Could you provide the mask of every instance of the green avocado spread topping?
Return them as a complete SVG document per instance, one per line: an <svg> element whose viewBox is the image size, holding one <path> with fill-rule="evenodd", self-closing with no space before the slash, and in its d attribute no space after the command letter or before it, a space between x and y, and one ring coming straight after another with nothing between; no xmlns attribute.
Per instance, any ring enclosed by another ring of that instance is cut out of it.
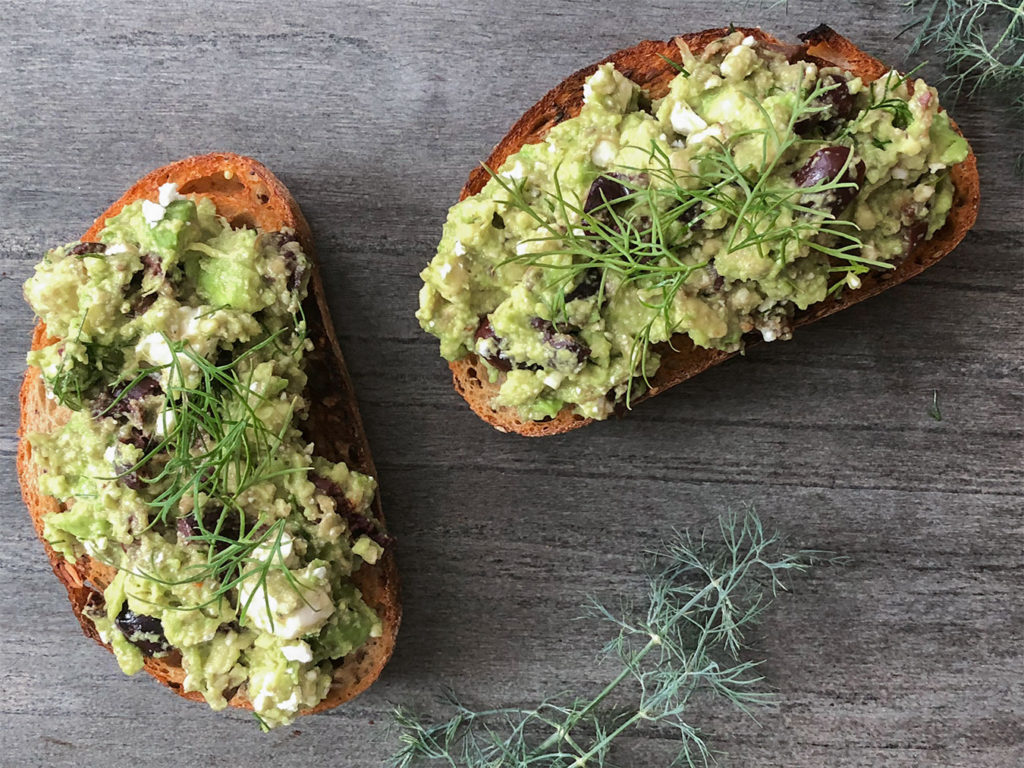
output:
<svg viewBox="0 0 1024 768"><path fill-rule="evenodd" d="M954 195L948 168L966 158L968 145L952 128L933 88L893 71L868 84L839 68L794 61L736 32L708 46L698 58L681 45L682 61L665 97L654 100L610 64L601 65L584 83L582 111L552 128L542 142L524 146L496 169L482 191L451 207L436 256L423 272L418 318L423 328L440 339L441 355L452 361L475 353L480 374L500 387L491 406L514 408L522 420L546 420L567 407L585 417L603 419L641 393L675 334L685 334L697 347L741 351L745 334L758 333L765 341L790 338L793 315L844 290L857 291L865 273L893 269L914 246L944 226Z"/></svg>
<svg viewBox="0 0 1024 768"><path fill-rule="evenodd" d="M302 311L310 265L293 233L231 227L206 197L185 198L170 184L160 187L158 200L135 201L106 222L97 242L75 243L49 251L25 286L25 296L56 342L29 354L29 364L40 367L48 395L72 410L65 424L46 434L30 435L32 454L40 469L40 491L61 500L63 510L45 516L45 539L67 560L87 556L117 569L104 593L97 592L86 613L128 674L139 671L146 656L180 656L185 690L198 692L217 710L242 691L266 726L285 724L326 697L335 663L381 632L381 621L364 601L351 576L364 564L376 563L388 541L372 512L375 479L320 457L299 427L306 414L304 356L311 348Z"/></svg>

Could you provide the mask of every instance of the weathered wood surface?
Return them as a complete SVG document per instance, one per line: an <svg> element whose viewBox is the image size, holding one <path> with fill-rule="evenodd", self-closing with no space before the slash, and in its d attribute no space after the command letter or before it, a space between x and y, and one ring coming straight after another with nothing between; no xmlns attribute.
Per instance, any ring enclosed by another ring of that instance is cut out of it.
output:
<svg viewBox="0 0 1024 768"><path fill-rule="evenodd" d="M5 2L0 10L0 306L3 317L0 504L0 766L376 766L394 748L387 727L392 702L440 712L434 695L450 683L476 703L516 703L597 681L592 656L605 637L594 623L572 621L585 594L628 595L636 586L638 553L673 527L694 526L726 507L751 503L801 545L835 550L853 561L805 579L772 611L759 644L771 659L764 670L783 702L756 724L711 703L698 714L728 766L858 767L1024 765L1024 529L1022 497L1022 182L1009 171L1024 136L1001 98L976 98L952 110L978 152L983 182L982 215L966 244L921 278L799 333L793 342L764 345L643 406L625 420L538 442L498 434L476 419L450 387L447 369L413 318L420 269L433 252L443 218L468 172L524 109L566 74L636 40L728 23L757 23L789 39L824 20L888 62L900 63L908 40L893 38L907 20L898 2L805 3L761 11L755 2L352 2L121 4ZM211 714L142 678L124 678L107 652L83 639L21 506L14 469L17 393L32 318L19 287L45 248L75 237L139 175L172 159L214 149L248 152L267 163L290 186L313 226L335 316L378 464L388 518L399 541L406 614L396 655L376 686L352 704L264 737L245 713ZM672 746L640 732L629 747L634 766L661 766ZM933 389L939 393L943 421L928 417Z"/></svg>

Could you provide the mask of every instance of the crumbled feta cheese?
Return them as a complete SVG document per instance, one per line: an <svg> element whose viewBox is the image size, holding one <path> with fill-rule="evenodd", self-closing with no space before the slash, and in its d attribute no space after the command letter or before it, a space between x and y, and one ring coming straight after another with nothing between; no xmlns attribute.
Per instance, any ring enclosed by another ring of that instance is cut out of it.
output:
<svg viewBox="0 0 1024 768"><path fill-rule="evenodd" d="M105 250L105 255L115 255L127 252L129 250L127 246L121 243L117 243L107 247Z"/></svg>
<svg viewBox="0 0 1024 768"><path fill-rule="evenodd" d="M754 47L756 44L756 39L752 36L748 35L741 41L741 45L748 47Z"/></svg>
<svg viewBox="0 0 1024 768"><path fill-rule="evenodd" d="M543 379L543 383L548 387L554 390L561 384L564 378L564 374L557 371L552 371Z"/></svg>
<svg viewBox="0 0 1024 768"><path fill-rule="evenodd" d="M703 130L695 133L688 137L687 144L696 144L704 142L710 139L716 139L720 140L724 138L724 133L720 124L714 124Z"/></svg>
<svg viewBox="0 0 1024 768"><path fill-rule="evenodd" d="M290 645L283 645L281 649L283 656L290 661L297 661L301 663L308 663L312 661L312 654L310 646L306 643L301 641Z"/></svg>
<svg viewBox="0 0 1024 768"><path fill-rule="evenodd" d="M694 110L684 103L678 103L674 106L670 116L670 120L674 130L678 133L684 135L688 135L707 128L707 124L705 120L698 115Z"/></svg>
<svg viewBox="0 0 1024 768"><path fill-rule="evenodd" d="M454 244L453 250L456 256L462 257L467 254L467 250L460 240L456 240Z"/></svg>
<svg viewBox="0 0 1024 768"><path fill-rule="evenodd" d="M438 271L439 279L444 280L452 270L452 267L450 263L444 263Z"/></svg>
<svg viewBox="0 0 1024 768"><path fill-rule="evenodd" d="M178 185L173 182L169 182L160 186L158 190L158 196L157 203L165 208L173 201L186 199L178 193Z"/></svg>
<svg viewBox="0 0 1024 768"><path fill-rule="evenodd" d="M615 143L606 139L604 139L596 143L591 153L591 158L593 162L597 167L602 168L608 167L614 160L617 152L617 147Z"/></svg>
<svg viewBox="0 0 1024 768"><path fill-rule="evenodd" d="M135 347L137 357L154 365L162 366L170 364L174 358L173 354L167 342L162 334L158 332L153 332L141 338Z"/></svg>
<svg viewBox="0 0 1024 768"><path fill-rule="evenodd" d="M293 610L282 613L281 602L272 594L268 594L264 583L256 586L244 581L239 588L239 599L242 605L248 603L246 619L262 630L288 640L297 639L316 631L322 627L335 610L328 585L312 588L303 588L301 594L302 600Z"/></svg>
<svg viewBox="0 0 1024 768"><path fill-rule="evenodd" d="M517 181L523 179L525 175L525 170L521 162L517 160L511 169L502 173L501 175L506 178Z"/></svg>
<svg viewBox="0 0 1024 768"><path fill-rule="evenodd" d="M161 221L164 217L166 210L164 206L145 199L142 203L142 212L145 219L151 228Z"/></svg>

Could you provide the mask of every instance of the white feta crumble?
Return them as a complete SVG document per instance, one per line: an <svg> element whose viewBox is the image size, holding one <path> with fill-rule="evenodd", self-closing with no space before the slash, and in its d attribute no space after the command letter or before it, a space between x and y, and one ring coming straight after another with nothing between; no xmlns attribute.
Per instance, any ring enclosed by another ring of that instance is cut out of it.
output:
<svg viewBox="0 0 1024 768"><path fill-rule="evenodd" d="M158 196L157 201L159 205L165 208L173 201L187 199L178 193L178 185L173 182L169 182L160 186L158 190Z"/></svg>
<svg viewBox="0 0 1024 768"><path fill-rule="evenodd" d="M175 358L167 342L162 334L158 332L153 332L141 338L135 347L137 357L154 365L161 366L169 365Z"/></svg>
<svg viewBox="0 0 1024 768"><path fill-rule="evenodd" d="M456 256L462 257L467 254L467 250L460 240L457 239L454 244L453 250Z"/></svg>
<svg viewBox="0 0 1024 768"><path fill-rule="evenodd" d="M281 647L282 654L288 661L296 661L302 663L308 663L312 661L312 654L310 646L306 643L301 641L295 644L285 645Z"/></svg>
<svg viewBox="0 0 1024 768"><path fill-rule="evenodd" d="M564 379L564 374L557 371L553 371L548 373L543 380L544 385L553 390L557 389Z"/></svg>
<svg viewBox="0 0 1024 768"><path fill-rule="evenodd" d="M116 243L116 244L109 246L105 249L105 255L115 255L128 252L128 248L125 244L121 243Z"/></svg>
<svg viewBox="0 0 1024 768"><path fill-rule="evenodd" d="M604 139L596 143L591 153L591 158L594 164L600 168L604 168L610 165L614 161L617 151L615 143L606 139Z"/></svg>
<svg viewBox="0 0 1024 768"><path fill-rule="evenodd" d="M151 228L152 228L163 219L167 209L159 203L147 200L142 201L142 212L145 219Z"/></svg>
<svg viewBox="0 0 1024 768"><path fill-rule="evenodd" d="M522 180L525 175L525 170L521 162L517 160L511 168L501 174L505 178L517 181Z"/></svg>
<svg viewBox="0 0 1024 768"><path fill-rule="evenodd" d="M329 584L302 590L302 601L291 612L281 613L281 603L271 594L267 593L265 584L254 585L244 582L239 588L239 599L242 604L248 604L246 619L263 631L285 639L294 640L319 630L333 613L335 608L329 592Z"/></svg>
<svg viewBox="0 0 1024 768"><path fill-rule="evenodd" d="M691 107L684 103L678 103L674 106L670 116L670 121L675 131L680 134L687 136L708 127L705 120L698 115Z"/></svg>

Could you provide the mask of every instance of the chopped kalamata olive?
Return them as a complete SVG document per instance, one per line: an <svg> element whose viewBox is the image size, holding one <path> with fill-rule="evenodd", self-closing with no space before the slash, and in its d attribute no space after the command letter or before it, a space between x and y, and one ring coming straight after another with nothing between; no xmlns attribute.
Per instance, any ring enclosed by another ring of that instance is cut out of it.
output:
<svg viewBox="0 0 1024 768"><path fill-rule="evenodd" d="M150 253L145 253L140 257L141 261L148 272L153 275L159 275L163 273L162 262L158 256Z"/></svg>
<svg viewBox="0 0 1024 768"><path fill-rule="evenodd" d="M147 376L138 382L126 392L124 386L114 386L103 391L92 401L92 413L94 417L118 418L135 416L137 418L141 417L140 401L144 398L162 393L161 385L157 379Z"/></svg>
<svg viewBox="0 0 1024 768"><path fill-rule="evenodd" d="M710 296L721 291L725 283L725 278L719 274L716 268L714 259L711 259L706 268L708 276L711 281L711 285L700 290L700 295L705 296Z"/></svg>
<svg viewBox="0 0 1024 768"><path fill-rule="evenodd" d="M68 251L68 255L72 255L103 254L106 250L106 244L97 242L82 242L72 248Z"/></svg>
<svg viewBox="0 0 1024 768"><path fill-rule="evenodd" d="M542 333L544 342L554 351L565 350L575 355L579 363L583 363L589 358L591 351L588 346L571 333L572 328L555 326L552 322L535 316L530 322L531 326Z"/></svg>
<svg viewBox="0 0 1024 768"><path fill-rule="evenodd" d="M494 212L491 222L491 226L496 229L502 230L505 228L505 224L504 220L502 216L496 212Z"/></svg>
<svg viewBox="0 0 1024 768"><path fill-rule="evenodd" d="M314 474L309 477L319 492L335 500L336 507L335 512L347 522L351 534L353 538L365 535L382 547L387 547L393 543L392 538L383 533L373 519L358 513L345 495L343 489L334 481L329 478Z"/></svg>
<svg viewBox="0 0 1024 768"><path fill-rule="evenodd" d="M284 250L282 254L288 275L286 286L290 291L296 291L301 287L306 276L307 268L305 263L300 263L296 254L291 250Z"/></svg>
<svg viewBox="0 0 1024 768"><path fill-rule="evenodd" d="M130 309L130 314L136 317L143 314L154 304L158 297L156 293L148 293L140 296L131 302Z"/></svg>
<svg viewBox="0 0 1024 768"><path fill-rule="evenodd" d="M838 216L855 198L864 179L865 171L864 161L849 164L844 174L843 169L847 162L852 150L841 146L829 146L816 151L801 168L796 171L793 177L798 186L802 188L812 187L832 182L842 173L842 177L837 180L843 183L849 183L851 186L830 190L822 207L830 211L834 216Z"/></svg>
<svg viewBox="0 0 1024 768"><path fill-rule="evenodd" d="M289 243L297 242L297 239L294 233L276 232L271 235L277 248L281 249Z"/></svg>
<svg viewBox="0 0 1024 768"><path fill-rule="evenodd" d="M589 213L607 204L614 204L629 194L629 189L618 179L625 178L612 174L596 177L589 190L583 208L584 212Z"/></svg>
<svg viewBox="0 0 1024 768"><path fill-rule="evenodd" d="M216 506L204 510L202 517L202 531L198 525L194 511L177 519L176 528L181 538L187 540L206 534L215 535L219 537L214 546L215 550L222 550L232 542L238 540L241 535L241 523L238 510L226 510L222 507Z"/></svg>
<svg viewBox="0 0 1024 768"><path fill-rule="evenodd" d="M144 655L152 657L161 656L170 652L172 648L165 637L161 621L154 617L133 612L125 605L114 621L118 629L123 633L127 640L137 647Z"/></svg>
<svg viewBox="0 0 1024 768"><path fill-rule="evenodd" d="M117 478L123 485L137 492L142 490L145 486L145 484L140 477L138 471L130 471L133 465L114 462L113 468Z"/></svg>
<svg viewBox="0 0 1024 768"><path fill-rule="evenodd" d="M584 271L580 280L572 290L565 294L565 302L568 303L577 300L589 298L597 294L600 288L602 280L602 275L601 270L594 268L589 268Z"/></svg>
<svg viewBox="0 0 1024 768"><path fill-rule="evenodd" d="M827 76L821 80L825 86L832 86L815 101L814 106L821 109L804 117L795 124L794 129L798 135L805 136L815 129L819 129L820 135L827 136L831 135L845 122L852 118L856 110L856 101L845 80L835 78L831 76Z"/></svg>
<svg viewBox="0 0 1024 768"><path fill-rule="evenodd" d="M494 348L499 350L497 354L489 355L480 355L483 359L493 367L506 373L512 369L512 362L501 354L499 345L500 339L495 333L488 318L485 315L480 321L475 332L474 337L475 341L494 339ZM479 345L477 351L479 353Z"/></svg>

